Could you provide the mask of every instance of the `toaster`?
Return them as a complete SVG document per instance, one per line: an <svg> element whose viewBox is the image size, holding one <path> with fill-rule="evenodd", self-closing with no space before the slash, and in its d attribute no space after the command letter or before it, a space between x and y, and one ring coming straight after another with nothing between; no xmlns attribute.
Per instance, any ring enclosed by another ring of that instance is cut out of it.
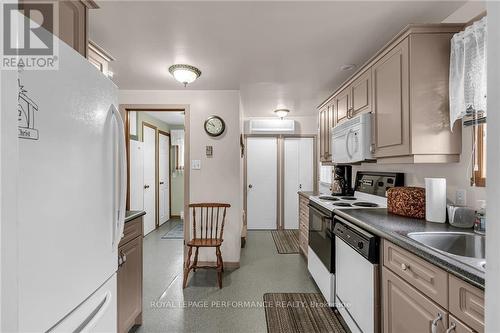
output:
<svg viewBox="0 0 500 333"><path fill-rule="evenodd" d="M453 226L463 228L471 228L474 226L475 218L475 210L467 207L456 206L449 204L447 207L449 223Z"/></svg>

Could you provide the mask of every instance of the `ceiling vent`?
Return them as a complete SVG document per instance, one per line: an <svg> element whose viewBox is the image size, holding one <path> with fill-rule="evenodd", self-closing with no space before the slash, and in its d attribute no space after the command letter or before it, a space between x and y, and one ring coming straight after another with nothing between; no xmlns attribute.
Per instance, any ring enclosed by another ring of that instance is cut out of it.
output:
<svg viewBox="0 0 500 333"><path fill-rule="evenodd" d="M251 133L255 133L270 132L274 133L279 132L294 132L295 128L295 121L290 119L253 119L249 121L249 130Z"/></svg>

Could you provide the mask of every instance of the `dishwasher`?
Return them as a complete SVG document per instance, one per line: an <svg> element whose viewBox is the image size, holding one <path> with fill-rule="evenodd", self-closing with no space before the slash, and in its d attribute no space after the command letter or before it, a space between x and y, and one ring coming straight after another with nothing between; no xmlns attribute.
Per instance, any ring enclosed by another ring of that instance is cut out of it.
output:
<svg viewBox="0 0 500 333"><path fill-rule="evenodd" d="M380 332L380 317L379 286L379 238L339 216L334 216L335 252L336 289L335 299L337 308L352 332L361 332L365 333Z"/></svg>

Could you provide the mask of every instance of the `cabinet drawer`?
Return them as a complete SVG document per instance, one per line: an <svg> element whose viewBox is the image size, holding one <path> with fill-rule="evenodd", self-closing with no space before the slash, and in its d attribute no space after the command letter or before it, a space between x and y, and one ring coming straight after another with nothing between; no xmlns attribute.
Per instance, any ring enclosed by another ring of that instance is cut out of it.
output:
<svg viewBox="0 0 500 333"><path fill-rule="evenodd" d="M475 331L482 332L484 331L484 292L481 290L459 279L451 275L449 277L449 311L467 325L474 329Z"/></svg>
<svg viewBox="0 0 500 333"><path fill-rule="evenodd" d="M467 326L459 320L453 316L449 314L449 333L475 333L477 332Z"/></svg>
<svg viewBox="0 0 500 333"><path fill-rule="evenodd" d="M443 270L403 249L400 248L389 242L384 241L383 265L392 271L427 296L442 306L448 308L448 274Z"/></svg>
<svg viewBox="0 0 500 333"><path fill-rule="evenodd" d="M118 245L121 246L125 244L138 236L141 236L143 233L143 218L142 216L126 223L124 228L123 237Z"/></svg>

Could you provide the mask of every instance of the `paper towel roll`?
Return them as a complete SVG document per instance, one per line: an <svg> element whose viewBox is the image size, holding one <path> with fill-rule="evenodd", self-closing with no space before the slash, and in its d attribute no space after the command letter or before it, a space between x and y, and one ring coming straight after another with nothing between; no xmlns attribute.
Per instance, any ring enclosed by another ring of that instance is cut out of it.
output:
<svg viewBox="0 0 500 333"><path fill-rule="evenodd" d="M446 223L446 179L442 178L425 178L426 205L426 220L433 222Z"/></svg>

